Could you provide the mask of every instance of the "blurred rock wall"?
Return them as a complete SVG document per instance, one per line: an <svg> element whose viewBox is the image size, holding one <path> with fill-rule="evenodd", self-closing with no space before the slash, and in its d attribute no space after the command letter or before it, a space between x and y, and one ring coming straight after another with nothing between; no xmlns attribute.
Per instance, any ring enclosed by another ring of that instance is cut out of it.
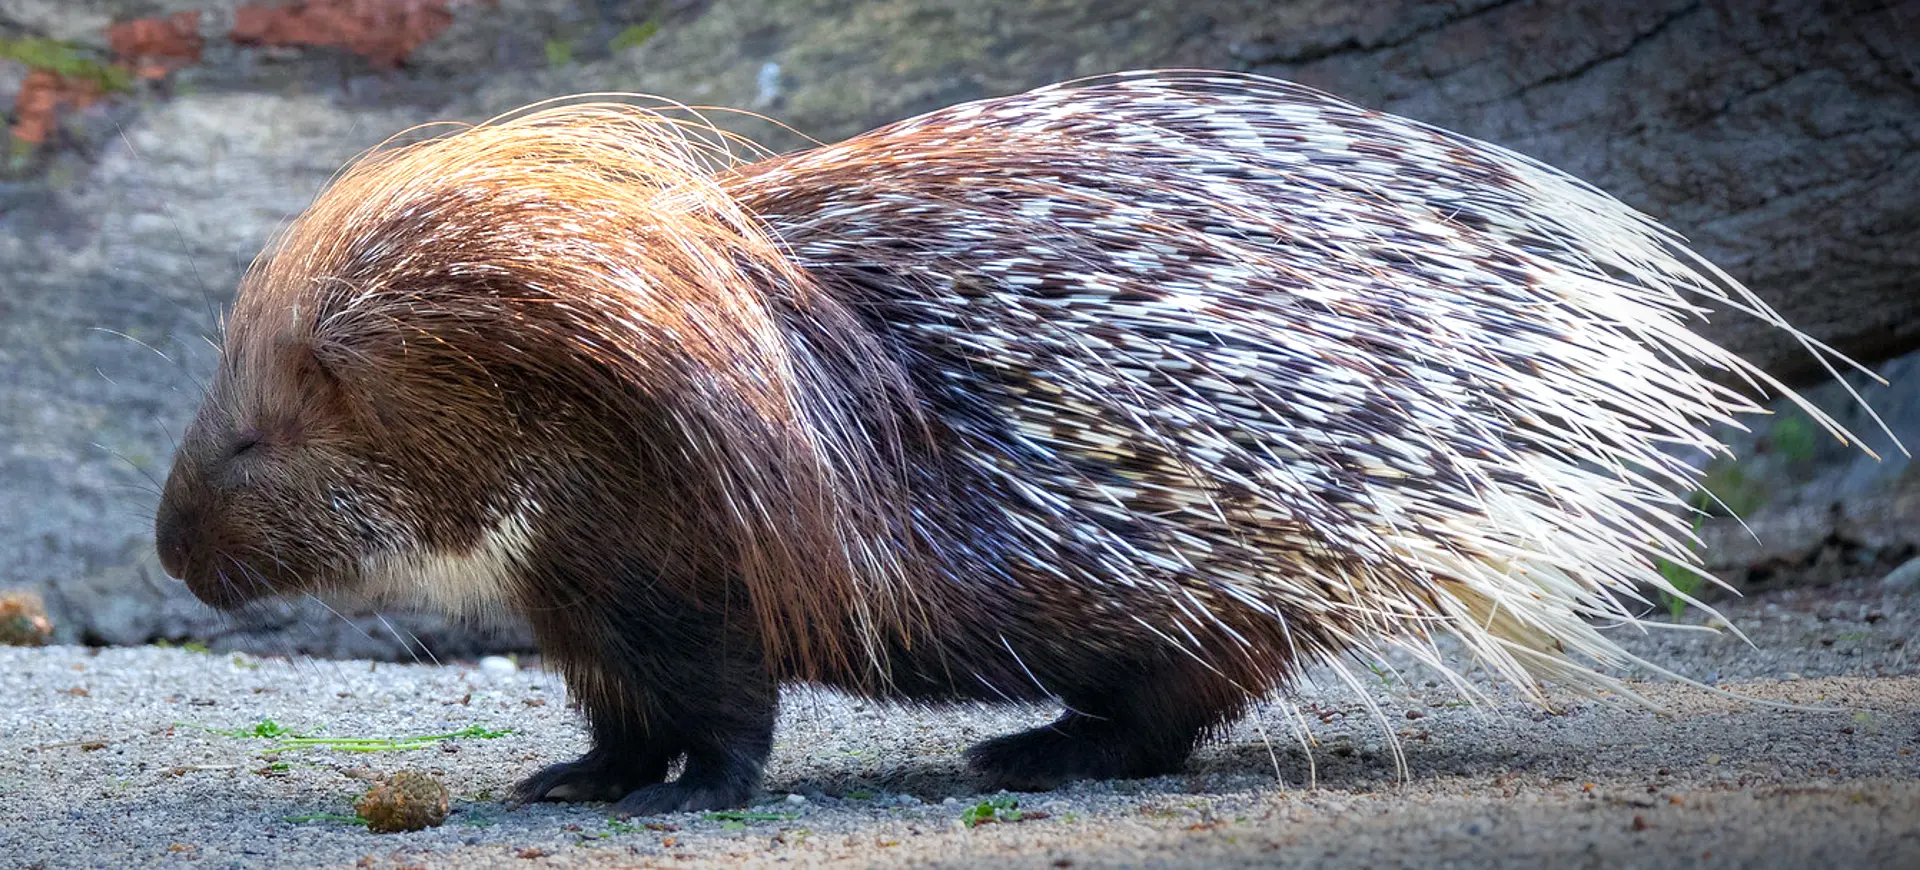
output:
<svg viewBox="0 0 1920 870"><path fill-rule="evenodd" d="M1224 67L1295 78L1368 104L1499 142L1575 172L1679 229L1811 334L1872 362L1920 346L1920 3L1690 2L1686 0L1386 2L791 0L262 0L0 0L0 101L10 100L11 146L0 184L0 584L42 588L63 641L119 642L195 637L261 651L406 657L412 636L446 656L502 642L429 617L330 614L309 602L226 623L161 575L150 551L150 515L172 444L193 410L221 310L249 259L343 162L401 129L437 119L477 120L548 96L587 91L638 91L763 113L827 140L928 109L1081 75L1146 66ZM1710 524L1725 569L1742 582L1806 575L1805 556L1872 572L1914 550L1904 460L1863 466L1844 452L1786 451L1761 435L1747 441L1753 526L1778 529L1759 550ZM1788 379L1818 376L1806 353L1737 315L1720 315L1708 331ZM1878 395L1909 444L1920 443L1914 374ZM746 116L715 114L716 121L782 150L804 144L800 135Z"/></svg>

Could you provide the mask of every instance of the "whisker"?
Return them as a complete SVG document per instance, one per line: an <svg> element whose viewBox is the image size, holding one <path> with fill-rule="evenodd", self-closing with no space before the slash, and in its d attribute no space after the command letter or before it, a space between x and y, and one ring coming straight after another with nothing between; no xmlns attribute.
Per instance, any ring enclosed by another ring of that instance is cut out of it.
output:
<svg viewBox="0 0 1920 870"><path fill-rule="evenodd" d="M165 488L163 483L150 472L124 455L97 442L89 442L91 446L104 452L122 461L129 467L138 472L151 483L156 494Z"/></svg>
<svg viewBox="0 0 1920 870"><path fill-rule="evenodd" d="M401 635L400 631L388 620L384 614L376 610L373 614L375 618L394 638L396 642L400 644L402 650L410 656L415 664L423 664L413 645L418 642L416 637L413 644Z"/></svg>
<svg viewBox="0 0 1920 870"><path fill-rule="evenodd" d="M162 200L156 203L170 223L182 253L186 258L190 271L201 294L210 321L218 322L218 307L215 303L208 284L201 273L184 229L169 203ZM146 171L148 167L145 160L122 125L115 121L116 132L136 164Z"/></svg>
<svg viewBox="0 0 1920 870"><path fill-rule="evenodd" d="M370 642L379 643L377 639L356 621L346 616L319 597L311 593L304 593L305 597L315 602L353 629Z"/></svg>

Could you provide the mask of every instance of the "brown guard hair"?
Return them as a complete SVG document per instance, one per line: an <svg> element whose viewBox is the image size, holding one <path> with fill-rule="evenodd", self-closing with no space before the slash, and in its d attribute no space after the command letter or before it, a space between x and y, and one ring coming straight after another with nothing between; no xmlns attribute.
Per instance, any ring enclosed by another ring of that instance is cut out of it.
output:
<svg viewBox="0 0 1920 870"><path fill-rule="evenodd" d="M771 661L789 661L797 678L884 661L877 645L914 634L907 620L920 608L909 582L903 468L906 428L890 422L915 417L907 379L842 304L819 291L774 238L714 181L728 163L723 142L690 133L688 122L633 105L588 104L539 109L413 144L378 149L347 169L255 264L233 313L228 346L240 356L280 352L279 324L307 337L321 367L390 378L403 406L436 407L449 433L497 430L510 393L534 385L573 385L570 395L595 397L579 417L608 437L648 431L678 442L650 448L703 481L688 491L692 533L716 536L747 589Z"/></svg>

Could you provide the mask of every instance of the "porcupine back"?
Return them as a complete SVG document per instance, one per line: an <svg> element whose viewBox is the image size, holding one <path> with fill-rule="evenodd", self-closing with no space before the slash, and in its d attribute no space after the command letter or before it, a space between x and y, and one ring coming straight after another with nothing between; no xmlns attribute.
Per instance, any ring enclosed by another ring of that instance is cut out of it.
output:
<svg viewBox="0 0 1920 870"><path fill-rule="evenodd" d="M1596 669L1637 662L1589 621L1634 622L1640 585L1685 598L1656 568L1657 557L1697 569L1683 497L1700 478L1679 447L1721 452L1708 427L1761 408L1706 374L1789 392L1749 364L1687 330L1702 301L1786 324L1736 282L1684 248L1677 236L1586 183L1511 151L1274 80L1218 73L1139 73L1080 82L934 112L844 142L726 172L721 185L767 226L823 291L850 305L903 364L936 430L935 496L914 502L911 532L950 588L1066 587L1156 606L1114 608L1103 618L1201 657L1218 656L1198 636L1233 636L1251 613L1279 622L1293 659L1327 660L1344 651L1396 643L1437 664L1434 633L1453 632L1479 661L1542 699L1534 678L1552 678L1582 689L1624 689ZM881 611L910 614L940 605L898 600L917 587L872 577L869 590ZM805 620L774 618L770 633L815 631ZM1812 418L1844 440L1849 434L1810 406ZM998 638L1011 651L1044 638Z"/></svg>

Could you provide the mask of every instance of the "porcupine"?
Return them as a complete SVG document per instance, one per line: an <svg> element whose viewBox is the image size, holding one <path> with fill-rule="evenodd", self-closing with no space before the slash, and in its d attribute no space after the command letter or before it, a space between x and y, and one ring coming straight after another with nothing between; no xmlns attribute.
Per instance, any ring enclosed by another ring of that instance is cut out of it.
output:
<svg viewBox="0 0 1920 870"><path fill-rule="evenodd" d="M730 163L666 114L607 102L548 106L365 158L332 184L248 272L230 318L221 363L167 481L155 529L163 565L208 603L230 609L267 595L316 591L525 618L586 716L593 748L522 780L516 799L611 800L629 814L740 806L760 783L782 683L815 683L894 701L1054 701L1066 710L1052 725L979 743L967 756L989 787L1043 789L1077 779L1173 773L1197 745L1307 665L1396 643L1436 661L1435 634L1455 634L1473 659L1540 700L1541 677L1588 690L1625 689L1607 671L1636 660L1590 622L1630 620L1637 587L1679 595L1654 560L1696 566L1680 498L1700 477L1674 446L1721 451L1708 426L1760 408L1708 374L1791 391L1686 328L1701 301L1782 322L1762 302L1648 218L1568 175L1501 148L1275 80L1231 73L1123 73L957 106L798 153Z"/></svg>

